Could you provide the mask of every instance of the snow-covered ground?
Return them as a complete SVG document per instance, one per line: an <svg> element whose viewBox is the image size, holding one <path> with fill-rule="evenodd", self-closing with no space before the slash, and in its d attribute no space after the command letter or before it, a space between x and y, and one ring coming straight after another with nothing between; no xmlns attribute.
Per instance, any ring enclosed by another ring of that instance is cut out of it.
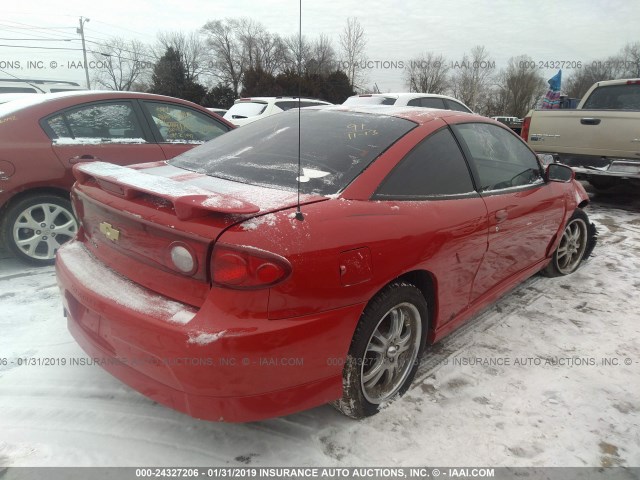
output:
<svg viewBox="0 0 640 480"><path fill-rule="evenodd" d="M640 198L596 197L588 212L598 225L601 237L594 257L574 275L554 280L535 276L431 350L408 393L376 416L362 421L352 421L326 406L287 417L249 424L222 424L199 421L156 404L127 387L96 366L16 366L16 359L86 357L67 332L53 268L28 268L8 258L0 261L0 357L10 360L0 367L0 466L187 466L192 465L243 466L286 465L359 466L363 465L518 466L640 466Z"/></svg>

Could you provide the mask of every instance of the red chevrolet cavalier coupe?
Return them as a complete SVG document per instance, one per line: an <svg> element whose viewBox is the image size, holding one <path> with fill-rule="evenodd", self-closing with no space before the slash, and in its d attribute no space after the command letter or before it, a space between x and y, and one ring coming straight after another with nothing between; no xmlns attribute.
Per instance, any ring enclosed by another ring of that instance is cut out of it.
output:
<svg viewBox="0 0 640 480"><path fill-rule="evenodd" d="M103 163L77 165L72 201L80 222L78 236L58 251L56 266L70 331L86 352L116 377L156 401L199 418L223 421L249 421L284 415L329 402L354 419L371 415L408 389L426 347L435 342L529 276L541 271L553 276L572 273L595 246L595 230L583 210L589 199L569 168L555 163L544 168L530 149L510 130L491 119L460 112L391 107L331 108L302 110L300 128L297 111L279 114L236 130L170 160L126 167Z"/></svg>

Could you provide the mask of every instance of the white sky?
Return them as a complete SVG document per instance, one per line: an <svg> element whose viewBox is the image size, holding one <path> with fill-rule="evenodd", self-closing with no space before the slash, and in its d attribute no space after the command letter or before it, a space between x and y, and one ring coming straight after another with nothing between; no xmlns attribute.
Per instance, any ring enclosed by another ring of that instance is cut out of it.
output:
<svg viewBox="0 0 640 480"><path fill-rule="evenodd" d="M623 0L603 1L566 0L562 1L473 0L370 0L366 2L326 0L319 2L303 1L303 34L312 39L321 33L328 34L338 49L338 37L350 15L358 17L367 35L367 55L370 60L403 62L427 50L442 54L449 60L459 62L465 52L477 45L485 45L499 70L505 66L510 57L525 54L537 61L590 61L617 53L626 43L639 41L640 2ZM178 2L167 0L111 0L107 1L69 0L62 2L31 0L6 7L0 20L0 44L80 48L76 30L79 15L91 18L85 29L88 40L99 41L114 35L153 42L158 31L176 30L189 31L198 29L208 20L247 16L262 23L271 32L289 36L298 32L298 2L294 0L237 0L225 2L206 0L185 0ZM68 63L83 59L80 51L51 51L0 46L0 69L17 76L84 81L84 70ZM401 70L397 68L367 70L368 86L377 83L381 91L405 90ZM5 39L21 39L52 36L76 38L73 42L32 41L28 40L11 42ZM42 61L40 68L27 68L27 60ZM33 26L43 28L56 27L56 31L34 30ZM546 79L556 71L542 69ZM51 61L57 62L57 68L51 68ZM571 69L564 68L565 79ZM9 78L1 71L0 78Z"/></svg>

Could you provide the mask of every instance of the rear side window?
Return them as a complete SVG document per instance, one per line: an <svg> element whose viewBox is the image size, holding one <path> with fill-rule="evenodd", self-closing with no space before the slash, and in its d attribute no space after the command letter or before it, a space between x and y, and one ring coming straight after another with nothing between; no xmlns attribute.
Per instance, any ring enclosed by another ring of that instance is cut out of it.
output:
<svg viewBox="0 0 640 480"><path fill-rule="evenodd" d="M0 93L38 93L38 92L35 88L23 87L0 87Z"/></svg>
<svg viewBox="0 0 640 480"><path fill-rule="evenodd" d="M144 106L150 115L161 136L161 141L169 143L202 143L210 140L228 131L228 127L212 118L188 107L173 104L158 102L143 102Z"/></svg>
<svg viewBox="0 0 640 480"><path fill-rule="evenodd" d="M467 113L471 113L471 110L466 107L460 103L449 99L444 99L445 104L447 109L457 111L465 112Z"/></svg>
<svg viewBox="0 0 640 480"><path fill-rule="evenodd" d="M347 99L342 105L395 105L396 98L392 97L378 96L352 96Z"/></svg>
<svg viewBox="0 0 640 480"><path fill-rule="evenodd" d="M383 115L354 113L320 109L297 109L266 117L259 122L253 122L182 154L169 162L175 166L238 182L295 191L297 187L298 169L298 111L301 117L300 134L301 167L300 184L302 193L316 193L324 195L337 193L345 187L382 153L401 137L417 125L413 122L405 119Z"/></svg>
<svg viewBox="0 0 640 480"><path fill-rule="evenodd" d="M625 110L640 110L640 84L626 84L622 85L615 85L599 87L594 90L584 104L583 109L602 109Z"/></svg>
<svg viewBox="0 0 640 480"><path fill-rule="evenodd" d="M78 88L50 88L50 92L52 93L65 92L69 91L73 91L82 90Z"/></svg>
<svg viewBox="0 0 640 480"><path fill-rule="evenodd" d="M421 98L413 99L407 103L411 106L418 106L427 108L446 109L444 104L443 99L439 98L429 97L423 97Z"/></svg>
<svg viewBox="0 0 640 480"><path fill-rule="evenodd" d="M247 118L259 115L263 113L267 106L267 103L249 102L240 102L236 103L225 113L224 118L228 120L235 119L240 119Z"/></svg>
<svg viewBox="0 0 640 480"><path fill-rule="evenodd" d="M375 195L377 199L423 199L446 196L455 196L467 194L474 192L474 185L466 162L452 134L448 128L444 128L426 138L401 161L382 183Z"/></svg>
<svg viewBox="0 0 640 480"><path fill-rule="evenodd" d="M299 102L296 100L289 100L285 101L279 101L274 104L284 111L289 110L293 108L298 108L299 105L301 108L315 106L322 106L327 104L319 102L311 101L307 100L303 100Z"/></svg>
<svg viewBox="0 0 640 480"><path fill-rule="evenodd" d="M279 101L274 104L281 109L281 110L286 111L293 108L298 108L298 101L296 100L289 100L285 101ZM302 106L307 106L309 105L304 105L304 102L301 102Z"/></svg>
<svg viewBox="0 0 640 480"><path fill-rule="evenodd" d="M479 177L481 191L494 191L543 183L541 167L536 157L524 144L519 138L503 128L495 125L480 123L467 123L452 126L453 130L470 155Z"/></svg>
<svg viewBox="0 0 640 480"><path fill-rule="evenodd" d="M54 142L58 144L81 142L85 140L92 143L98 142L128 142L141 143L145 142L141 128L131 104L127 102L120 103L104 103L88 105L66 111L49 118L45 122L48 129L54 136Z"/></svg>

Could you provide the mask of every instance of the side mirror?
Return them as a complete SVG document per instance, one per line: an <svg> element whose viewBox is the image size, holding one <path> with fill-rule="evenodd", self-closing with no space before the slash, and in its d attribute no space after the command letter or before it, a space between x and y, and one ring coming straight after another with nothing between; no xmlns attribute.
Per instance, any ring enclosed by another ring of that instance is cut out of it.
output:
<svg viewBox="0 0 640 480"><path fill-rule="evenodd" d="M575 176L574 171L568 166L556 163L552 163L547 166L546 171L546 180L549 181L567 183L573 180Z"/></svg>
<svg viewBox="0 0 640 480"><path fill-rule="evenodd" d="M538 159L544 168L545 167L550 164L555 162L554 156L551 154L537 154Z"/></svg>

